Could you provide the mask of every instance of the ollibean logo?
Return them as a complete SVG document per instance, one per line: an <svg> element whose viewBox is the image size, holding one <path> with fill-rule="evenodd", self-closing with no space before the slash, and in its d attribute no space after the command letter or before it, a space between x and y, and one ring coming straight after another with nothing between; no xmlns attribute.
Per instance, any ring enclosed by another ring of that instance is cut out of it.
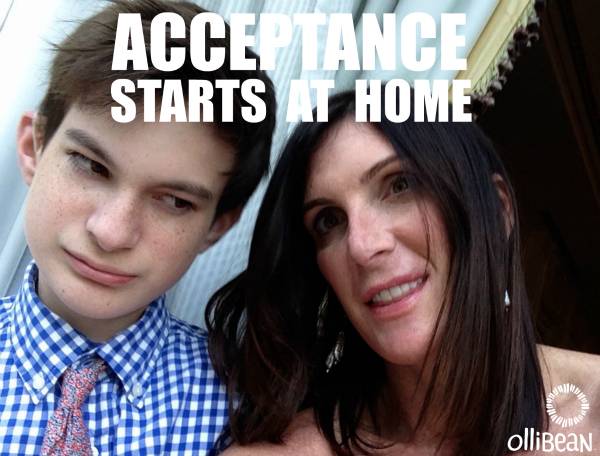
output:
<svg viewBox="0 0 600 456"><path fill-rule="evenodd" d="M589 403L587 398L580 388L570 383L566 383L555 387L547 396L546 401L546 410L552 422L557 424L564 428L573 426L581 422L588 412L589 408ZM577 415L566 417L562 416L556 411L555 400L558 396L573 394L579 402L579 411Z"/></svg>
<svg viewBox="0 0 600 456"><path fill-rule="evenodd" d="M585 434L567 433L554 433L537 431L533 428L525 428L523 435L515 434L509 437L507 446L510 451L536 451L556 453L569 452L577 452L581 453L593 451L592 433ZM590 407L587 397L578 386L567 383L555 387L546 397L546 411L551 421L563 428L575 426L583 420L589 411ZM561 396L570 396L575 396L578 402L577 413L566 416L557 411L557 400Z"/></svg>

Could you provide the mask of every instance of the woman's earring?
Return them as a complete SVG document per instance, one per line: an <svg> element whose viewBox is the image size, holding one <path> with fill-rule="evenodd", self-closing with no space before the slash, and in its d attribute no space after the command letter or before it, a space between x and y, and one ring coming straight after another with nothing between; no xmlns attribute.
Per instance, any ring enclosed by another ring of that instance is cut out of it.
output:
<svg viewBox="0 0 600 456"><path fill-rule="evenodd" d="M510 299L508 292L508 290L505 290L504 301L504 307L505 311L508 312L510 309L511 302Z"/></svg>
<svg viewBox="0 0 600 456"><path fill-rule="evenodd" d="M336 342L332 350L329 354L326 360L326 373L329 373L333 367L334 367L339 363L341 359L343 354L344 344L344 332L340 331L337 337Z"/></svg>
<svg viewBox="0 0 600 456"><path fill-rule="evenodd" d="M338 364L342 358L344 346L344 331L339 331L334 347L328 355L325 362L326 368L326 373L330 372L332 368ZM317 337L322 337L324 333L324 327L327 310L329 302L328 301L328 291L327 289L318 307L316 331L317 331Z"/></svg>

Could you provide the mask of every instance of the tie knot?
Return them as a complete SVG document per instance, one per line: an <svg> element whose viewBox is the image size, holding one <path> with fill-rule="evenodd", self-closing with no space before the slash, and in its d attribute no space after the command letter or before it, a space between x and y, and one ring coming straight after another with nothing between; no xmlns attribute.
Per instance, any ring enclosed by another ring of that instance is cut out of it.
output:
<svg viewBox="0 0 600 456"><path fill-rule="evenodd" d="M76 370L70 367L64 372L61 388L61 392L62 396L61 401L66 408L72 408L79 409L93 389L99 375L105 368L105 364L102 359L96 358L90 364Z"/></svg>

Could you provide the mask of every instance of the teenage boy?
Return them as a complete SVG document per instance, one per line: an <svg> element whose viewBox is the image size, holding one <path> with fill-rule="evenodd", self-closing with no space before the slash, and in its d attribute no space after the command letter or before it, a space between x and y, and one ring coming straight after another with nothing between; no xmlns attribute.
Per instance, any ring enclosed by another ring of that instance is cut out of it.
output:
<svg viewBox="0 0 600 456"><path fill-rule="evenodd" d="M183 16L187 27L186 39L170 39L167 32L167 46L189 46L189 26L195 15L204 11L193 3L158 0L117 1L85 21L58 47L51 69L48 89L37 114L24 114L18 129L18 158L24 179L30 188L26 205L26 236L34 260L28 268L18 295L0 299L0 455L62 455L105 454L109 455L210 454L218 451L216 442L227 420L227 393L212 369L207 354L205 334L169 315L161 295L179 279L197 255L221 237L232 225L268 167L275 112L274 91L270 79L261 71L232 72L228 67L229 30L224 39L207 38L206 46L226 47L226 64L219 70L200 74L188 60L181 69L167 74L157 70L112 72L111 65L118 13L140 13L147 44L151 19L167 10ZM219 122L219 104L214 104L215 123L143 123L141 96L134 94L138 114L134 122L121 124L111 120L111 82L116 79L180 79L185 88L189 79L261 79L267 92L256 94L266 103L267 119L257 124L244 123L239 113L244 101L237 91L233 98L234 122Z"/></svg>

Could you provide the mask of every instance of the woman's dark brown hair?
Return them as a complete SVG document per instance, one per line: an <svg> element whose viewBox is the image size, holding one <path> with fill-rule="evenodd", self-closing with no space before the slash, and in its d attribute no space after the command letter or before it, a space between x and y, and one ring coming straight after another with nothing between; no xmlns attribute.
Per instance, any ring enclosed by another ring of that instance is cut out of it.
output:
<svg viewBox="0 0 600 456"><path fill-rule="evenodd" d="M320 429L338 455L368 452L377 446L360 427L367 417L377 426L376 407L386 380L383 360L369 348L353 328L332 293L321 333L317 331L318 307L328 287L317 266L315 248L303 224L303 201L310 159L329 131L354 112L354 92L344 92L329 99L329 123L300 123L289 140L272 177L256 222L247 270L216 293L209 304L206 315L211 356L232 397L230 427L234 439L242 444L263 440L277 442L299 409L313 408ZM507 174L490 142L475 124L447 122L390 122L382 115L382 122L369 124L383 134L412 172L423 195L438 206L451 250L448 295L438 318L436 337L440 342L429 354L433 371L419 421L436 413L444 420L444 435L458 442L458 454L499 456L506 453L508 437L531 427L538 429L545 425L542 403L544 393L533 328L519 258L519 226L517 216L509 235L506 230L504 210L492 175L503 178L515 213L515 199ZM327 374L325 361L341 328L346 338L342 360ZM511 302L509 311L505 310L504 296L507 289Z"/></svg>

